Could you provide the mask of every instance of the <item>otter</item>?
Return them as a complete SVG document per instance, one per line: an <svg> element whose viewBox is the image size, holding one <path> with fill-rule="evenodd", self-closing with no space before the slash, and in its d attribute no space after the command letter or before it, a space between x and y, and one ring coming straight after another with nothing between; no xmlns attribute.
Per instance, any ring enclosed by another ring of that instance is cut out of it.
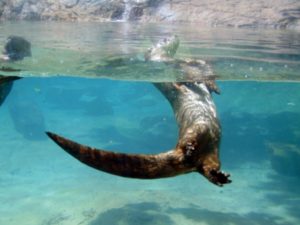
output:
<svg viewBox="0 0 300 225"><path fill-rule="evenodd" d="M165 96L172 106L179 128L179 135L178 142L174 149L163 153L150 155L142 154L129 154L113 152L82 145L66 138L50 132L46 132L49 137L63 149L72 156L83 163L98 170L120 176L132 178L147 179L151 179L171 177L192 172L197 172L201 174L214 184L221 186L231 182L230 175L220 170L219 149L219 145L221 137L221 129L212 97L212 92L219 92L213 79L203 73L197 82L178 82L154 83L154 86ZM162 40L145 53L145 61L159 61L178 66L184 69L190 66L203 66L204 61L194 60L178 60L172 59L179 45L179 38L176 36Z"/></svg>
<svg viewBox="0 0 300 225"><path fill-rule="evenodd" d="M26 57L30 57L31 55L31 44L29 41L22 37L18 36L14 36L12 35L7 38L3 51L3 53L0 57L0 72L17 72L21 71L21 70L3 66L2 67L1 62L6 62L6 63L18 61L22 60ZM14 76L8 76L0 75L0 107L11 90L13 85L13 81L14 81L21 78L20 77Z"/></svg>
<svg viewBox="0 0 300 225"><path fill-rule="evenodd" d="M0 75L0 107L10 92L12 88L13 84L13 80L14 81L21 78L20 77L12 76L8 77Z"/></svg>
<svg viewBox="0 0 300 225"><path fill-rule="evenodd" d="M6 43L4 47L3 54L0 58L1 59L5 61L17 61L22 60L26 57L31 57L32 53L31 52L31 43L27 40L24 38L20 36L16 36L12 35L7 38Z"/></svg>

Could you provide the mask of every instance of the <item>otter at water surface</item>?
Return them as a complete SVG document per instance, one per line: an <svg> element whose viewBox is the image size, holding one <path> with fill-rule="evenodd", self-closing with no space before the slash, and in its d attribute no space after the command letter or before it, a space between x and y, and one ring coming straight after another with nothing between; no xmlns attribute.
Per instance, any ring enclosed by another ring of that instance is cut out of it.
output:
<svg viewBox="0 0 300 225"><path fill-rule="evenodd" d="M198 60L175 60L173 57L179 45L179 39L176 36L163 40L148 50L145 55L145 61L158 61L173 64L183 70L187 70L186 75L192 77L199 76L197 80L202 80L202 82L191 82L179 83L175 82L165 83L154 83L154 85L169 101L173 109L179 128L179 137L178 142L174 149L167 152L153 155L116 153L93 148L79 144L47 131L48 136L67 152L74 157L85 164L94 168L108 173L125 177L145 179L165 178L192 172L197 172L203 175L211 182L219 186L232 182L229 178L229 174L220 171L219 150L219 145L221 137L221 128L217 117L216 108L211 95L212 91L219 92L213 79L207 76L207 66L204 61ZM200 73L195 75L195 68L199 68ZM190 66L194 69L189 70Z"/></svg>
<svg viewBox="0 0 300 225"><path fill-rule="evenodd" d="M15 36L9 36L5 44L2 55L0 55L0 73L3 72L16 72L20 71L20 70L9 67L3 66L2 67L1 62L10 63L17 61L23 60L25 56L26 57L30 57L31 55L31 43L24 38L23 37ZM21 78L14 76L6 76L0 75L0 106L4 101L7 96L11 90L13 85L13 81Z"/></svg>

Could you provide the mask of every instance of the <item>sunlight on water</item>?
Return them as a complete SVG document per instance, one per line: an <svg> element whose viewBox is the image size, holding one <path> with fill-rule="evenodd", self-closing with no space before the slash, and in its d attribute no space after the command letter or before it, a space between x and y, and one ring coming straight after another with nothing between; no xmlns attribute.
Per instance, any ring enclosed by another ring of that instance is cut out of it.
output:
<svg viewBox="0 0 300 225"><path fill-rule="evenodd" d="M39 22L29 23L23 22L21 23L0 23L0 47L5 43L5 39L10 35L18 35L27 38L32 44L32 57L21 62L7 63L1 62L0 68L12 68L19 71L13 72L0 71L5 75L36 76L54 76L59 75L97 77L106 77L113 79L148 81L190 81L187 77L171 65L166 66L161 64L155 65L147 63L143 59L144 52L159 39L177 34L181 40L181 45L176 56L179 59L191 58L204 59L212 66L214 74L221 80L254 80L299 81L300 59L300 34L292 31L268 30L212 29L206 28L195 30L193 26L183 25L165 25L157 26L150 24L104 23L75 23ZM122 64L109 65L112 59L121 58Z"/></svg>

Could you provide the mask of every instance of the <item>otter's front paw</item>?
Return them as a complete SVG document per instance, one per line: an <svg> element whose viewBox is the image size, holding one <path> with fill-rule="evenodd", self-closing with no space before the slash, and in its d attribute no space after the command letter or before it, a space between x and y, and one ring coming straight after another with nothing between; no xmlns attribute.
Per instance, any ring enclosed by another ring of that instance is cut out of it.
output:
<svg viewBox="0 0 300 225"><path fill-rule="evenodd" d="M232 182L229 178L230 176L231 175L222 171L212 170L211 169L209 177L208 178L211 182L219 186L223 186L223 184L231 183Z"/></svg>

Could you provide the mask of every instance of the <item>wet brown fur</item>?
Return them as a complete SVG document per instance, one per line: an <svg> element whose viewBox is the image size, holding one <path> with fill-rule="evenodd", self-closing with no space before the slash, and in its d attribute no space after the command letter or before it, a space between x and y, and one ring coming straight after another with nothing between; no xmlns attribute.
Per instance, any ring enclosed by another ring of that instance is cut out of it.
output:
<svg viewBox="0 0 300 225"><path fill-rule="evenodd" d="M198 172L202 174L210 181L220 186L230 182L229 175L221 172L218 154L218 148L220 137L220 127L216 116L208 110L214 110L214 106L208 90L204 84L195 85L195 91L184 84L176 83L161 83L155 85L166 97L170 101L176 116L180 131L178 143L174 150L155 155L133 154L128 154L106 151L85 146L72 141L47 131L48 136L67 152L74 157L85 164L99 170L116 175L127 177L145 179L149 179L170 177L191 172ZM194 94L196 98L201 95L205 95L204 107L208 103L213 104L206 109L196 108L192 105L185 107L182 101L187 101L188 95Z"/></svg>
<svg viewBox="0 0 300 225"><path fill-rule="evenodd" d="M211 92L220 92L213 79L211 79L210 67L205 67L205 62L200 60L173 60L172 57L175 53L179 44L179 39L175 36L170 39L165 39L152 48L148 50L145 56L146 60L160 61L173 64L186 72L186 76L194 80L200 79L203 80L199 82L169 83L155 83L156 88L167 98L173 109L179 128L179 138L176 147L168 152L155 155L129 154L111 152L84 146L55 134L47 132L48 136L68 153L80 161L96 169L109 173L125 177L149 179L170 177L191 172L198 172L205 176L208 180L217 185L222 186L223 184L230 183L229 175L220 171L219 150L219 144L221 136L221 130Z"/></svg>
<svg viewBox="0 0 300 225"><path fill-rule="evenodd" d="M11 89L13 85L13 81L21 78L13 76L4 76L0 75L0 105L2 104L11 90Z"/></svg>
<svg viewBox="0 0 300 225"><path fill-rule="evenodd" d="M70 140L48 132L48 136L71 155L80 161L96 169L116 175L133 178L148 179L161 178L175 176L187 172L186 166L184 166L184 162L180 151L168 152L155 155L133 154L128 154L106 151L81 145Z"/></svg>

